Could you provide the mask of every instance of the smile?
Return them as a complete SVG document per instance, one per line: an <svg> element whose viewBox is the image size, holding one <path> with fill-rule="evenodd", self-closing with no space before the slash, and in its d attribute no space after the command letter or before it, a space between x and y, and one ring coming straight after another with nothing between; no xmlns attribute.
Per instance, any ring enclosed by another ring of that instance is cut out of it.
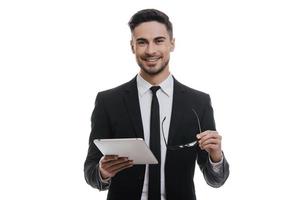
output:
<svg viewBox="0 0 300 200"><path fill-rule="evenodd" d="M146 58L142 59L148 62L155 62L159 60L161 58L159 57L148 57L150 58Z"/></svg>

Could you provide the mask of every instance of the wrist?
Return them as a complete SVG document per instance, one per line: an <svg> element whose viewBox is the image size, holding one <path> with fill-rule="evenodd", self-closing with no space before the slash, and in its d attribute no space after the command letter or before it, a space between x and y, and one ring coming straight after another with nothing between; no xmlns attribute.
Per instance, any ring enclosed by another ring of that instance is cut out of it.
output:
<svg viewBox="0 0 300 200"><path fill-rule="evenodd" d="M223 156L222 157L222 152L217 152L219 153L210 154L210 158L212 162L217 163L221 161Z"/></svg>

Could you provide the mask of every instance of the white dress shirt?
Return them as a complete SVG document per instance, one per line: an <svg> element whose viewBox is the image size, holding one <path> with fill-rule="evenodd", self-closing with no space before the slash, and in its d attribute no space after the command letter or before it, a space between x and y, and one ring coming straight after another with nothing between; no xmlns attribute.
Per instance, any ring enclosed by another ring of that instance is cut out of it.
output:
<svg viewBox="0 0 300 200"><path fill-rule="evenodd" d="M144 138L147 145L149 145L150 135L150 116L151 112L152 92L150 89L152 85L142 78L139 73L137 76L137 84L139 100L141 112L142 121L144 134ZM168 78L158 85L162 88L156 92L159 104L160 118L161 122L165 116L166 118L164 124L164 130L166 141L168 137L171 116L173 97L173 89L174 81L172 75L169 75ZM164 139L162 133L161 126L160 130L161 158L161 199L165 200L165 178L164 169L166 153L166 147ZM146 169L142 195L141 200L148 200L148 195L149 165L146 165Z"/></svg>

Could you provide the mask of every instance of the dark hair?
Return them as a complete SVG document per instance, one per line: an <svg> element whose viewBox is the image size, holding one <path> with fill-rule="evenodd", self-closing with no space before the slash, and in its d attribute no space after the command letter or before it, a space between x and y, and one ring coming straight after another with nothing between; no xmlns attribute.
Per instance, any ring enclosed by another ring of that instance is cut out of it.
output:
<svg viewBox="0 0 300 200"><path fill-rule="evenodd" d="M154 9L145 9L139 11L133 15L128 23L129 26L131 30L131 32L140 24L144 22L155 21L156 21L165 25L171 39L172 37L173 39L173 31L172 24L169 20L169 17L164 13L158 10Z"/></svg>

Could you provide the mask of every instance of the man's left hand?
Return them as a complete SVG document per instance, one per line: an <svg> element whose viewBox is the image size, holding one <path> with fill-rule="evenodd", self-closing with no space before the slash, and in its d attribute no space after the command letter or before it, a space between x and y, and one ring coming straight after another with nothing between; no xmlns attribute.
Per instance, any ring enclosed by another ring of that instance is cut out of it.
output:
<svg viewBox="0 0 300 200"><path fill-rule="evenodd" d="M209 130L205 131L196 135L196 136L198 140L198 144L201 149L206 151L208 152L210 157L213 162L217 162L221 161L222 157L221 141L222 139L221 135L219 135L217 131L212 131Z"/></svg>

